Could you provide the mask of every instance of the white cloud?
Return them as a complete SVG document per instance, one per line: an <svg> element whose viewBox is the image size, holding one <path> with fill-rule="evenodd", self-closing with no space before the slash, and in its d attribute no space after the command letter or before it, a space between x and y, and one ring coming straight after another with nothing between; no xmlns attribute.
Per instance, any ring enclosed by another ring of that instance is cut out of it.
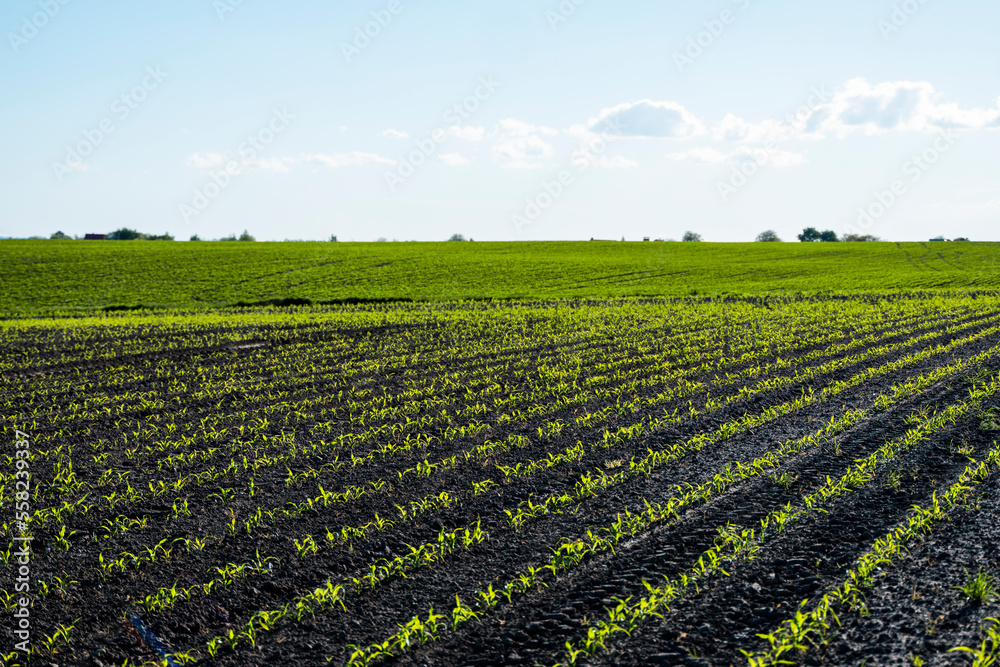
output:
<svg viewBox="0 0 1000 667"><path fill-rule="evenodd" d="M769 163L776 167L789 167L801 165L807 162L805 155L798 153L787 151L776 150L771 152L769 159Z"/></svg>
<svg viewBox="0 0 1000 667"><path fill-rule="evenodd" d="M856 77L833 91L813 96L794 119L768 119L755 123L728 112L708 130L701 120L678 102L644 99L607 108L583 124L560 130L511 118L502 120L491 130L481 127L459 125L447 128L446 136L472 142L491 140L490 156L499 167L510 169L537 169L547 166L555 156L557 137L579 138L581 148L572 154L572 164L587 163L606 168L633 168L640 165L622 156L587 157L582 149L602 133L608 142L612 136L685 140L703 136L723 146L701 146L668 155L669 159L699 164L739 166L751 160L779 167L792 167L806 163L803 153L775 148L783 142L798 139L814 139L858 133L876 135L892 131L932 132L947 128L976 129L1000 128L1000 99L996 108L961 108L957 103L940 101L942 96L929 82L894 81L875 84ZM325 154L305 154L294 157L268 157L240 163L266 171L288 172L297 164L323 165L330 168L397 164L395 160L368 151ZM222 169L230 158L221 153L193 153L185 160L189 166L203 170ZM455 167L469 164L473 161L456 151L438 156L441 163ZM391 139L410 140L409 133L389 128L377 136Z"/></svg>
<svg viewBox="0 0 1000 667"><path fill-rule="evenodd" d="M221 167L226 163L227 159L225 156L219 153L194 153L186 158L185 162L188 166L200 169L212 169Z"/></svg>
<svg viewBox="0 0 1000 667"><path fill-rule="evenodd" d="M393 129L388 129L378 134L378 136L385 138L394 139L408 139L410 135L404 131L400 131Z"/></svg>
<svg viewBox="0 0 1000 667"><path fill-rule="evenodd" d="M719 123L712 128L711 133L712 138L717 141L737 141L760 144L769 140L780 141L787 139L792 134L792 128L777 120L766 120L760 123L751 123L729 112Z"/></svg>
<svg viewBox="0 0 1000 667"><path fill-rule="evenodd" d="M495 162L504 168L519 169L534 169L541 168L545 161L553 157L555 148L541 137L557 135L559 131L545 127L532 125L523 121L512 119L505 119L500 122L491 135L496 139L491 151Z"/></svg>
<svg viewBox="0 0 1000 667"><path fill-rule="evenodd" d="M817 138L832 135L842 137L854 132L875 135L893 131L935 132L945 128L978 129L1000 126L1000 100L996 109L962 109L955 103L940 103L941 93L937 92L931 83L902 81L871 84L861 77L849 81L836 91L831 101L818 107L806 120L803 134Z"/></svg>
<svg viewBox="0 0 1000 667"><path fill-rule="evenodd" d="M801 154L782 150L767 150L742 146L729 153L725 153L714 148L704 147L693 148L682 153L668 154L668 158L677 161L687 161L705 165L721 165L736 166L750 162L777 167L788 167L797 166L805 163L805 156Z"/></svg>
<svg viewBox="0 0 1000 667"><path fill-rule="evenodd" d="M246 165L255 167L264 171L283 172L290 172L293 165L297 162L297 158L281 157L273 158L259 158L245 162Z"/></svg>
<svg viewBox="0 0 1000 667"><path fill-rule="evenodd" d="M536 126L521 120L513 119L505 119L500 121L494 133L512 137L525 137L537 135L545 135L552 136L558 134L558 130L542 126Z"/></svg>
<svg viewBox="0 0 1000 667"><path fill-rule="evenodd" d="M573 156L572 164L577 167L592 166L611 169L617 169L634 168L639 166L639 164L622 156L616 156L610 157L603 155L596 157L590 155L584 151L576 151Z"/></svg>
<svg viewBox="0 0 1000 667"><path fill-rule="evenodd" d="M334 168L375 164L395 165L397 161L376 154L357 151L346 153L322 154L304 154L297 156L260 157L250 160L235 160L244 168L255 168L263 171L288 172L297 164L316 164ZM198 169L209 170L223 169L230 160L227 156L217 153L200 154L196 153L189 156L186 160L187 165Z"/></svg>
<svg viewBox="0 0 1000 667"><path fill-rule="evenodd" d="M333 168L374 164L395 165L398 161L375 154L358 151L354 151L347 153L321 154L307 154L300 156L299 160L305 163L314 164L319 164Z"/></svg>
<svg viewBox="0 0 1000 667"><path fill-rule="evenodd" d="M663 101L653 101L649 99L631 103L626 103L603 110L597 117L588 121L589 132L599 133L608 130L619 133L623 136L684 139L700 134L705 130L701 121L681 105L675 102Z"/></svg>
<svg viewBox="0 0 1000 667"><path fill-rule="evenodd" d="M668 154L667 158L677 161L689 161L701 164L711 165L726 164L730 156L715 149L706 147L697 147L681 153Z"/></svg>
<svg viewBox="0 0 1000 667"><path fill-rule="evenodd" d="M941 103L941 95L930 83L901 81L872 84L861 77L849 81L832 93L827 100L802 108L797 115L784 120L772 119L753 124L730 112L712 128L711 135L715 141L736 141L752 144L763 144L770 140L778 142L796 138L820 139L830 136L844 137L852 133L875 135L896 131L935 132L948 128L963 129L985 129L1000 128L1000 99L994 109L973 108L965 110L955 103Z"/></svg>
<svg viewBox="0 0 1000 667"><path fill-rule="evenodd" d="M439 156L440 161L450 166L463 166L471 163L471 160L457 153L449 153L447 154L443 154Z"/></svg>
<svg viewBox="0 0 1000 667"><path fill-rule="evenodd" d="M744 146L739 148L730 155L731 162L740 164L753 161L759 164L768 165L776 167L791 167L805 164L806 160L803 154L777 149L768 151L761 149L756 149Z"/></svg>
<svg viewBox="0 0 1000 667"><path fill-rule="evenodd" d="M551 158L554 154L553 146L547 143L537 136L528 137L504 139L496 143L491 150L495 160L501 167L517 169L534 169L541 168L545 159Z"/></svg>
<svg viewBox="0 0 1000 667"><path fill-rule="evenodd" d="M483 140L486 134L486 129L482 127L464 126L452 126L447 131L448 135L460 139L477 142Z"/></svg>
<svg viewBox="0 0 1000 667"><path fill-rule="evenodd" d="M712 133L713 138L717 141L741 141L746 139L751 133L754 126L748 122L729 112L724 119L713 128Z"/></svg>

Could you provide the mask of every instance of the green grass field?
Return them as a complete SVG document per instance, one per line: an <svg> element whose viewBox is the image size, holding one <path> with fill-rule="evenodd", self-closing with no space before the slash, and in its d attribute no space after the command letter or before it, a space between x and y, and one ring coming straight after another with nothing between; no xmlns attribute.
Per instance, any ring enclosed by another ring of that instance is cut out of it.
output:
<svg viewBox="0 0 1000 667"><path fill-rule="evenodd" d="M1000 287L1000 243L801 243L745 244L604 242L444 243L228 243L112 242L0 240L0 310L8 313L127 306L199 308L297 298L326 303L354 299L405 299L433 301L471 299L558 298L740 294L872 292L908 290L994 289Z"/></svg>

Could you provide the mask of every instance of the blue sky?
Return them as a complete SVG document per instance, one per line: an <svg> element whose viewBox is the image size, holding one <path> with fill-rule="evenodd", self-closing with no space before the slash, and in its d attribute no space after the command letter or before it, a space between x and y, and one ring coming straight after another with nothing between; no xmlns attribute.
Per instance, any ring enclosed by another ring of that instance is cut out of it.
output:
<svg viewBox="0 0 1000 667"><path fill-rule="evenodd" d="M748 241L767 228L789 241L805 226L907 241L942 235L997 241L1000 215L1000 4L983 0L712 1L507 0L503 2L254 0L86 3L81 0L7 0L0 11L0 88L5 92L0 111L0 236L82 234L130 226L147 232L216 238L247 229L259 239L442 240L456 232L480 240L678 238L690 228L712 241Z"/></svg>

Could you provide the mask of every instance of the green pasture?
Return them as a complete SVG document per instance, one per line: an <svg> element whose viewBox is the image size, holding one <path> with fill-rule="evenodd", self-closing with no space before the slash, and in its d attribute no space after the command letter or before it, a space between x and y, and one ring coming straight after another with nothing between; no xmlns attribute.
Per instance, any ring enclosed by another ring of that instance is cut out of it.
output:
<svg viewBox="0 0 1000 667"><path fill-rule="evenodd" d="M0 240L0 311L88 310L122 306L201 308L288 300L308 300L314 303L394 299L422 301L741 294L839 293L1000 288L1000 243L766 243L726 244L702 243L612 242L289 243Z"/></svg>

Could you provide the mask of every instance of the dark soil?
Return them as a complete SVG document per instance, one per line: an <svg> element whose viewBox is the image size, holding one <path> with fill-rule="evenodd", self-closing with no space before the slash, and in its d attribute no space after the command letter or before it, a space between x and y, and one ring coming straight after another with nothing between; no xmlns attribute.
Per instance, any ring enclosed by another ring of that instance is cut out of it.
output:
<svg viewBox="0 0 1000 667"><path fill-rule="evenodd" d="M731 462L750 462L787 440L801 438L850 409L871 409L877 396L911 377L996 346L996 335L903 368L714 445L514 531L505 520L523 501L571 491L581 475L600 469L617 472L632 459L769 408L902 357L995 326L996 314L985 310L939 321L882 323L883 344L899 343L918 333L937 332L917 345L743 399L607 449L595 446L597 433L676 411L683 416L692 397L684 396L642 414L615 414L595 428L575 426L576 415L617 405L611 398L573 405L471 436L444 438L446 429L469 421L440 422L427 431L440 441L409 454L353 468L349 459L403 438L394 432L336 454L349 465L290 485L285 478L330 463L333 450L230 474L153 498L150 482L219 471L244 455L251 463L289 451L284 436L292 432L297 446L320 440L313 429L330 423L337 433L363 432L337 404L338 391L371 387L376 395L403 392L411 380L452 368L468 373L464 385L419 398L453 397L453 411L471 407L490 382L483 369L503 367L514 377L569 351L615 355L647 385L627 397L657 395L656 373L628 360L632 351L599 339L562 339L555 345L409 363L410 351L393 343L411 324L333 330L307 324L212 330L193 335L152 328L118 340L107 333L92 340L94 354L68 353L55 333L42 346L24 344L5 360L6 400L38 410L35 431L60 435L77 448L72 459L77 480L94 484L108 466L147 497L138 503L75 513L39 528L30 579L73 583L32 603L33 642L64 624L74 626L70 645L31 663L106 666L158 660L163 654L198 648L203 665L343 665L350 646L380 642L430 606L447 615L457 595L470 604L474 592L547 562L554 544L612 522L617 514L670 500L679 485L704 483ZM422 665L553 665L565 658L565 643L579 640L616 599L645 596L644 582L659 582L689 569L727 523L753 527L774 508L793 501L910 428L907 416L965 400L973 374L1000 371L1000 357L955 376L855 426L832 442L791 457L782 469L794 482L786 489L764 477L735 485L672 523L654 528L532 591L388 663ZM739 651L764 648L757 634L772 631L800 605L836 584L869 545L919 505L952 484L968 462L959 447L984 455L996 439L973 415L902 455L865 487L832 501L828 514L812 513L766 544L756 560L740 564L628 637L617 635L592 665L726 665L746 663ZM933 664L966 665L969 659L946 650L978 642L980 622L1000 609L967 605L952 588L980 568L1000 578L999 473L982 486L981 510L956 513L867 593L870 616L845 613L831 644L800 659L805 664L912 665L911 653ZM255 612L275 609L323 584L363 573L377 559L394 557L449 530L479 523L490 535L488 542L344 600L346 606L261 633L254 649L246 643L211 660L203 648L209 638L242 629ZM185 451L206 453L206 459L164 468L170 449L130 458L127 449L168 439L162 432L122 433L121 422L157 422L164 412L183 428L217 418L228 433L217 441L202 439ZM161 587L190 587L218 577L218 568L253 561L258 554L277 558L273 572L252 576L152 615L140 612L137 603ZM389 480L384 490L228 536L225 526L230 516L242 521L258 508L280 509L316 496L318 486L335 491ZM399 474L426 460L438 460L513 434L527 435L530 445L425 477ZM477 497L468 492L473 482L503 479L496 468L562 451L579 441L586 444L583 458L500 485ZM37 383L72 377L97 387L118 412L59 422L84 392L70 385L36 396ZM243 388L219 395L209 392L236 363L253 369L253 377L286 382L283 395ZM105 579L97 569L99 555L140 554L162 542L172 554ZM690 380L706 383L696 398L733 396L741 387L713 386L715 376L774 361L769 357L705 371L692 362ZM376 514L397 524L347 545L328 545L326 531L367 524ZM444 491L459 499L457 505L400 521L398 507ZM321 342L338 350L309 368L291 370L284 357ZM52 452L38 462L39 489L54 489L58 455ZM145 527L104 538L101 526L119 516L146 521ZM384 340L390 363L380 367L378 353L351 355L352 346ZM302 417L268 410L278 401L315 401ZM238 427L261 415L272 421L262 438L244 437ZM557 418L569 424L561 434L547 441L536 436L538 427ZM428 339L445 348L461 335L427 325ZM318 553L299 560L294 543L310 534L320 546ZM204 549L186 551L178 539L209 538ZM805 362L799 370L856 354L862 349ZM191 516L175 516L174 498L185 498ZM727 353L728 342L705 349L706 358ZM71 549L59 547L55 532L64 525ZM13 357L34 355L34 362L14 371ZM12 637L10 613L0 619L0 631ZM134 395L162 398L162 404L136 402ZM889 483L889 474L904 471L898 489ZM110 452L105 462L87 461L98 451ZM958 322L966 327L954 335L942 330ZM826 346L795 348L795 357Z"/></svg>

